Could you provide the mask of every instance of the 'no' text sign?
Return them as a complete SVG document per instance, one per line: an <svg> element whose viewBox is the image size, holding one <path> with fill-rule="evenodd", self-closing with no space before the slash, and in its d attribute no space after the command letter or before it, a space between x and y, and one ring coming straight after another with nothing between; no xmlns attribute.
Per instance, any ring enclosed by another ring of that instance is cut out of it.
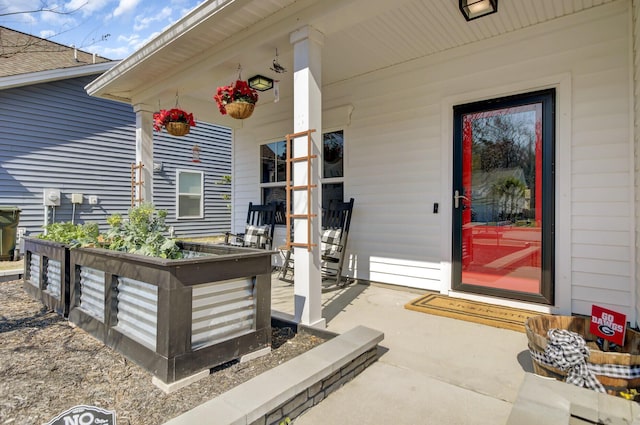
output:
<svg viewBox="0 0 640 425"><path fill-rule="evenodd" d="M626 328L626 315L594 305L593 304L590 327L590 332L595 335L603 338L620 346L624 345L624 340Z"/></svg>

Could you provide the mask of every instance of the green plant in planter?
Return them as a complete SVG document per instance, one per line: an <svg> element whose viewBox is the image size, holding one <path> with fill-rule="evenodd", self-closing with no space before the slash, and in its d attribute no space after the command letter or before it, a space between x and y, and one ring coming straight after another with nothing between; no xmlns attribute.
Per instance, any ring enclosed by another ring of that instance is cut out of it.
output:
<svg viewBox="0 0 640 425"><path fill-rule="evenodd" d="M99 245L104 248L131 253L170 259L178 259L183 257L182 253L175 240L164 236L168 229L165 222L167 210L160 210L156 211L153 205L148 202L129 209L129 217L127 221L119 214L115 214L107 218L107 222L111 227L109 231L98 238Z"/></svg>
<svg viewBox="0 0 640 425"><path fill-rule="evenodd" d="M52 223L44 227L45 233L38 236L39 239L48 240L60 243L67 245L71 248L93 244L97 241L99 234L99 228L96 223L74 224L70 222L60 222L58 223Z"/></svg>

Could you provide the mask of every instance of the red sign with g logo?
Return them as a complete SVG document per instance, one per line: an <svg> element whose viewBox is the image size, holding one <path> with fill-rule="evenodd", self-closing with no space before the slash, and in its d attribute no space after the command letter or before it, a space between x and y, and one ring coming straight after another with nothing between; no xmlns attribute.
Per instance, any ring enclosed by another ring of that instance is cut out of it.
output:
<svg viewBox="0 0 640 425"><path fill-rule="evenodd" d="M590 327L590 332L595 335L603 338L618 345L623 346L626 328L626 315L610 310L594 305L593 304Z"/></svg>

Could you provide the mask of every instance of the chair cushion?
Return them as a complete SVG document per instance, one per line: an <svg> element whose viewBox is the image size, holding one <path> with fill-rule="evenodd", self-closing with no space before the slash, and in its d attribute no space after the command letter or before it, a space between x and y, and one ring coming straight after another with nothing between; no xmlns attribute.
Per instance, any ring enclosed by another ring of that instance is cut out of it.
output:
<svg viewBox="0 0 640 425"><path fill-rule="evenodd" d="M342 229L326 229L322 231L321 240L321 256L335 256L341 249L341 237Z"/></svg>
<svg viewBox="0 0 640 425"><path fill-rule="evenodd" d="M270 225L261 226L251 225L246 225L245 230L244 241L243 245L246 247L252 247L256 248L265 249L269 239Z"/></svg>

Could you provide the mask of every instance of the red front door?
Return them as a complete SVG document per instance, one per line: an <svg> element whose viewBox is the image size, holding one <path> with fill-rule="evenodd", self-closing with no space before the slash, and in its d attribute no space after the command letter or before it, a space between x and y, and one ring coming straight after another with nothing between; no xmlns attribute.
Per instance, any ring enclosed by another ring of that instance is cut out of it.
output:
<svg viewBox="0 0 640 425"><path fill-rule="evenodd" d="M457 290L538 302L551 303L553 295L553 182L553 91L546 91L519 96L459 106L454 109L455 132L454 136L453 249L453 288Z"/></svg>

